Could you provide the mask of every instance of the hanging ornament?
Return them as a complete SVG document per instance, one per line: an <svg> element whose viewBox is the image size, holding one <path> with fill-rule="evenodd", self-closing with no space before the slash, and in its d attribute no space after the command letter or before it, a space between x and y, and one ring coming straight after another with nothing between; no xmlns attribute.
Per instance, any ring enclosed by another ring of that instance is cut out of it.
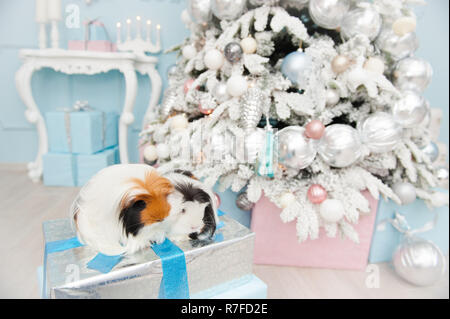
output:
<svg viewBox="0 0 450 319"><path fill-rule="evenodd" d="M348 11L350 7L350 0L310 0L309 5L309 12L311 17L316 24L326 29L337 29L340 25L343 18Z"/></svg>
<svg viewBox="0 0 450 319"><path fill-rule="evenodd" d="M170 154L170 149L168 145L163 143L161 143L156 146L156 150L158 158L162 159L166 159L169 158Z"/></svg>
<svg viewBox="0 0 450 319"><path fill-rule="evenodd" d="M242 58L243 54L243 50L240 44L236 42L231 42L225 46L224 53L226 59L231 63L235 63L239 62Z"/></svg>
<svg viewBox="0 0 450 319"><path fill-rule="evenodd" d="M449 171L447 167L441 166L436 169L435 174L438 180L442 182L445 182L449 180Z"/></svg>
<svg viewBox="0 0 450 319"><path fill-rule="evenodd" d="M329 223L336 223L340 221L344 216L345 209L341 201L340 200L332 199L327 199L321 203L319 209L320 215L323 219L325 221Z"/></svg>
<svg viewBox="0 0 450 319"><path fill-rule="evenodd" d="M156 147L153 145L149 145L145 147L143 153L144 160L148 163L154 163L158 158Z"/></svg>
<svg viewBox="0 0 450 319"><path fill-rule="evenodd" d="M214 87L213 92L213 96L219 104L223 103L228 100L230 99L230 95L228 93L227 88L227 84L222 82L220 82Z"/></svg>
<svg viewBox="0 0 450 319"><path fill-rule="evenodd" d="M196 80L192 78L187 80L186 81L184 84L183 89L185 94L187 94L190 90L192 86L195 81ZM198 90L198 87L197 88Z"/></svg>
<svg viewBox="0 0 450 319"><path fill-rule="evenodd" d="M197 51L194 45L187 45L183 47L182 52L183 57L189 60L193 59L197 55Z"/></svg>
<svg viewBox="0 0 450 319"><path fill-rule="evenodd" d="M402 139L403 128L397 124L392 115L383 112L379 112L372 115L362 122L362 124L358 126L362 141L373 153L384 153L392 151Z"/></svg>
<svg viewBox="0 0 450 319"><path fill-rule="evenodd" d="M241 102L242 105L241 110L241 116L242 126L245 131L253 131L258 125L262 117L263 113L264 96L262 91L256 87L250 87L247 91L242 97Z"/></svg>
<svg viewBox="0 0 450 319"><path fill-rule="evenodd" d="M359 8L349 11L344 17L341 23L341 34L345 39L349 39L357 35L361 34L367 36L371 42L377 37L380 32L382 24L382 19L379 13L372 6L368 6L363 8Z"/></svg>
<svg viewBox="0 0 450 319"><path fill-rule="evenodd" d="M246 0L211 0L211 8L214 15L218 18L222 20L233 20L237 18L242 15L246 6Z"/></svg>
<svg viewBox="0 0 450 319"><path fill-rule="evenodd" d="M324 187L318 184L314 184L308 189L307 196L309 201L314 204L320 204L324 202L327 198L328 194Z"/></svg>
<svg viewBox="0 0 450 319"><path fill-rule="evenodd" d="M275 143L275 138L272 127L270 125L267 121L267 126L265 130L265 141L263 146L259 153L257 172L259 176L262 176L272 178L274 177L274 163L275 149L274 151Z"/></svg>
<svg viewBox="0 0 450 319"><path fill-rule="evenodd" d="M170 88L165 92L163 100L161 104L161 114L164 120L165 119L171 114L171 113L176 105L177 105L178 97L176 90Z"/></svg>
<svg viewBox="0 0 450 319"><path fill-rule="evenodd" d="M322 159L330 166L341 168L347 167L355 163L362 156L362 144L358 131L349 125L338 124L334 124L327 127L324 135L320 141L318 147L318 151Z"/></svg>
<svg viewBox="0 0 450 319"><path fill-rule="evenodd" d="M257 129L247 135L246 135L244 143L245 147L245 153L244 157L246 163L250 164L254 164L258 158L258 156L263 148L266 142L266 137L265 130L261 128L257 128Z"/></svg>
<svg viewBox="0 0 450 319"><path fill-rule="evenodd" d="M345 72L350 66L351 62L349 58L347 56L343 55L338 55L331 61L332 69L336 74L339 74Z"/></svg>
<svg viewBox="0 0 450 319"><path fill-rule="evenodd" d="M422 59L414 57L408 57L398 62L393 73L393 82L396 87L401 90L415 90L421 93L427 88L431 81L433 75L433 71L431 65L426 61Z"/></svg>
<svg viewBox="0 0 450 319"><path fill-rule="evenodd" d="M245 54L254 54L257 50L257 42L252 36L245 38L242 41L241 39L240 45L242 49Z"/></svg>
<svg viewBox="0 0 450 319"><path fill-rule="evenodd" d="M296 199L295 195L293 193L289 192L288 192L284 194L280 197L280 204L282 209L286 208L290 206L294 203L295 203Z"/></svg>
<svg viewBox="0 0 450 319"><path fill-rule="evenodd" d="M414 53L419 47L419 43L416 34L413 32L400 37L401 36L396 35L391 29L386 29L382 30L379 36L376 41L376 45L379 49L387 54L389 54L391 58L397 61L402 59Z"/></svg>
<svg viewBox="0 0 450 319"><path fill-rule="evenodd" d="M210 21L212 16L211 7L211 0L188 0L188 9L189 13L193 20L197 23L206 23Z"/></svg>
<svg viewBox="0 0 450 319"><path fill-rule="evenodd" d="M214 193L215 203L217 208L219 208L221 204L221 200L220 196L216 193Z"/></svg>
<svg viewBox="0 0 450 319"><path fill-rule="evenodd" d="M257 7L265 5L270 6L274 6L279 4L280 0L249 0L250 5Z"/></svg>
<svg viewBox="0 0 450 319"><path fill-rule="evenodd" d="M187 128L189 123L185 115L184 114L180 114L175 116L170 119L170 127L172 131L183 130Z"/></svg>
<svg viewBox="0 0 450 319"><path fill-rule="evenodd" d="M308 55L303 52L296 51L287 55L284 59L281 67L281 71L283 75L287 78L293 83L299 86L305 86L307 77L311 70L312 66L312 59Z"/></svg>
<svg viewBox="0 0 450 319"><path fill-rule="evenodd" d="M330 107L334 106L339 103L340 99L340 95L338 90L334 89L327 89L326 92L326 106Z"/></svg>
<svg viewBox="0 0 450 319"><path fill-rule="evenodd" d="M287 127L278 132L277 136L278 142L278 150L279 154L278 156L279 162L287 167L298 170L303 169L311 165L315 158L317 153L315 146L312 140L308 139L305 135L305 129L301 127L291 126L292 127Z"/></svg>
<svg viewBox="0 0 450 319"><path fill-rule="evenodd" d="M248 88L248 84L246 78L240 75L233 75L228 79L227 84L227 92L230 96L235 97L239 97L243 95L247 90Z"/></svg>
<svg viewBox="0 0 450 319"><path fill-rule="evenodd" d="M439 148L436 143L432 142L429 143L429 144L422 148L421 149L421 150L425 156L427 156L432 163L436 162L439 157L440 152L439 149Z"/></svg>
<svg viewBox="0 0 450 319"><path fill-rule="evenodd" d="M400 182L395 184L392 188L394 192L399 198L401 201L402 205L408 205L413 203L416 201L417 195L415 187L411 184L406 182Z"/></svg>
<svg viewBox="0 0 450 319"><path fill-rule="evenodd" d="M385 64L381 58L379 57L370 57L364 64L364 66L363 66L365 70L378 74L384 74L385 68Z"/></svg>
<svg viewBox="0 0 450 319"><path fill-rule="evenodd" d="M213 113L214 109L215 108L211 108L207 106L203 107L203 104L200 103L199 106L199 110L202 114L207 115L209 115Z"/></svg>
<svg viewBox="0 0 450 319"><path fill-rule="evenodd" d="M176 65L171 65L167 70L167 75L169 78L174 76L177 75L178 72L177 67Z"/></svg>
<svg viewBox="0 0 450 319"><path fill-rule="evenodd" d="M416 18L411 16L404 16L406 17L397 18L392 25L392 29L396 35L401 37L405 35L410 33L415 32L417 21L416 23Z"/></svg>
<svg viewBox="0 0 450 319"><path fill-rule="evenodd" d="M205 54L204 61L206 67L211 70L218 70L223 66L224 62L224 57L222 53L219 50L215 49L211 49Z"/></svg>
<svg viewBox="0 0 450 319"><path fill-rule="evenodd" d="M305 135L309 138L317 140L321 139L325 131L325 127L323 123L321 121L317 120L313 120L307 124L305 128Z"/></svg>
<svg viewBox="0 0 450 319"><path fill-rule="evenodd" d="M402 98L397 101L394 105L392 110L395 120L405 128L412 128L421 123L422 123L426 116L429 108L428 104L424 98L414 91L405 91Z"/></svg>
<svg viewBox="0 0 450 319"><path fill-rule="evenodd" d="M248 200L247 194L245 191L237 196L236 202L236 206L240 209L246 211L250 211L253 209L254 205L255 204Z"/></svg>
<svg viewBox="0 0 450 319"><path fill-rule="evenodd" d="M308 4L309 0L281 0L281 3L283 7L288 8L294 8L300 11L301 10L305 8ZM265 0L260 0L263 1L265 2Z"/></svg>

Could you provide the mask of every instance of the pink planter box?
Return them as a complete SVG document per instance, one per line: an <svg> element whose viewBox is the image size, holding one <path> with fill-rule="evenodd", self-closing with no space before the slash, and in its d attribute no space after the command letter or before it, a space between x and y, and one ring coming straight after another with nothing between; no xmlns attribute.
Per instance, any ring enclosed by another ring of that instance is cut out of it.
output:
<svg viewBox="0 0 450 319"><path fill-rule="evenodd" d="M81 50L105 52L112 52L116 51L116 45L113 43L109 41L105 40L98 40L86 41L88 42L81 40L69 40L68 43L68 50Z"/></svg>
<svg viewBox="0 0 450 319"><path fill-rule="evenodd" d="M254 264L293 266L321 268L363 270L367 265L375 221L378 203L368 192L363 192L364 196L369 200L371 207L371 213L362 217L355 227L361 241L358 245L347 239L335 238L328 238L322 228L319 239L313 241L309 240L299 244L296 233L296 222L283 223L280 218L281 210L264 196L255 206L252 213L251 230L256 233L254 255Z"/></svg>

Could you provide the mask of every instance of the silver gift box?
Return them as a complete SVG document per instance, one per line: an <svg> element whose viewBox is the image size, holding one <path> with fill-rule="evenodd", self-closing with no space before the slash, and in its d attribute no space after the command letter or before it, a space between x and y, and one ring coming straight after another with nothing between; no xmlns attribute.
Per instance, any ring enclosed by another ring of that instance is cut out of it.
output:
<svg viewBox="0 0 450 319"><path fill-rule="evenodd" d="M48 254L44 266L44 296L57 299L68 298L158 298L161 281L163 276L161 259L149 248L131 256L124 257L110 272L106 274L87 268L87 263L95 257L97 253L87 246L84 246L67 250ZM219 218L225 225L216 233L224 239L199 248L192 242L174 243L184 251L188 276L189 290L191 295L213 287L220 284L252 274L254 235L250 230L226 215ZM68 219L44 222L43 227L45 243L68 239L76 236Z"/></svg>

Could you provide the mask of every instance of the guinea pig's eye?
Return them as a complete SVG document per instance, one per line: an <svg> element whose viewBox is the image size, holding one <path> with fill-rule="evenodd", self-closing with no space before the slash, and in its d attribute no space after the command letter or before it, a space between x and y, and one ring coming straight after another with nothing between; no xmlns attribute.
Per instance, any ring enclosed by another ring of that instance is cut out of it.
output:
<svg viewBox="0 0 450 319"><path fill-rule="evenodd" d="M183 208L181 211L182 214L186 213L186 210Z"/></svg>

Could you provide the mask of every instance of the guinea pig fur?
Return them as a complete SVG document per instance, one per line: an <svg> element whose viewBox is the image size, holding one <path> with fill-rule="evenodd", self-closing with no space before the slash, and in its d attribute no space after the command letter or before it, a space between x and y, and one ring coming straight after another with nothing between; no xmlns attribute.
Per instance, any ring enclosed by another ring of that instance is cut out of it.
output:
<svg viewBox="0 0 450 319"><path fill-rule="evenodd" d="M179 241L191 239L194 240L207 240L212 238L216 230L216 226L218 222L217 210L214 193L202 183L195 178L190 172L179 170L165 175L171 182L175 190L168 199L173 212L167 221L170 225L167 236L172 240Z"/></svg>
<svg viewBox="0 0 450 319"><path fill-rule="evenodd" d="M174 188L170 181L158 174L156 170L150 166L142 164L131 164L127 165L118 165L107 167L95 175L81 190L71 209L72 219L77 231L79 240L105 255L117 255L126 253L130 254L150 245L150 242L160 243L164 241L167 230L167 225L165 221L171 213L171 206L167 197L174 192Z"/></svg>

